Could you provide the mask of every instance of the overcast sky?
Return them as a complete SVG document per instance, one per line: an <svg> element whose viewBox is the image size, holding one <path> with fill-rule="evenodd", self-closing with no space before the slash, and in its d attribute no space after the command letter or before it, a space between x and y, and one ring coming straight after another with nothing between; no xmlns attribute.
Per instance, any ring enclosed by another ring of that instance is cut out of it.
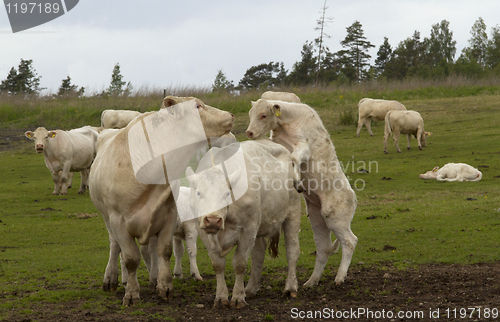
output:
<svg viewBox="0 0 500 322"><path fill-rule="evenodd" d="M238 1L215 0L211 1L193 0L176 1L160 0L139 1L125 0L81 0L75 8L59 18L34 28L13 34L11 30L5 7L0 7L0 80L4 80L12 67L17 68L21 59L32 59L34 68L41 77L41 86L56 92L62 81L69 75L73 84L86 87L89 91L101 91L109 86L113 66L119 62L124 81L130 81L135 89L144 86L155 87L208 86L212 84L220 68L236 86L248 68L262 63L283 62L290 72L294 63L301 59L300 52L304 43L318 37L319 32L314 30L325 0L266 0ZM480 16L485 20L489 37L492 28L500 23L500 0L380 0L355 0L349 1L327 0L327 16L334 18L325 31L332 37L325 42L333 53L341 49L340 43L346 36L346 28L357 20L361 23L367 40L376 46L370 53L374 59L385 36L393 48L417 31L421 32L421 39L429 37L432 25L446 19L457 43L456 59L469 42L472 25Z"/></svg>

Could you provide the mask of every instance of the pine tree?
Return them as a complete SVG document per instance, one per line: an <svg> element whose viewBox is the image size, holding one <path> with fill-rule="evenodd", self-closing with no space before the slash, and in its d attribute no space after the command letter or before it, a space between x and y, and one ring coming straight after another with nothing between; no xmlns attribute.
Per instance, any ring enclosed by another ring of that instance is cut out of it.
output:
<svg viewBox="0 0 500 322"><path fill-rule="evenodd" d="M366 66L369 66L369 60L371 57L368 53L369 48L376 47L367 41L363 31L361 23L359 21L355 21L351 26L347 27L347 35L345 39L340 44L345 48L349 49L345 52L350 59L356 70L355 81L360 81L364 76Z"/></svg>
<svg viewBox="0 0 500 322"><path fill-rule="evenodd" d="M20 63L17 71L13 66L11 69L6 79L1 83L0 87L0 91L6 92L14 95L17 94L36 94L45 88L40 87L40 80L41 76L38 76L32 65L33 61L21 59Z"/></svg>
<svg viewBox="0 0 500 322"><path fill-rule="evenodd" d="M375 68L377 76L382 74L385 71L387 63L390 61L392 53L392 48L388 41L388 37L384 37L384 41L382 45L380 46L378 51L377 53L377 57L375 60Z"/></svg>
<svg viewBox="0 0 500 322"><path fill-rule="evenodd" d="M225 74L222 69L220 69L217 74L213 84L212 87L212 91L217 93L224 92L228 92L234 90L234 86L233 82L228 80Z"/></svg>
<svg viewBox="0 0 500 322"><path fill-rule="evenodd" d="M67 78L62 80L62 83L58 91L58 96L73 96L77 95L78 91L77 90L78 86L77 85L73 85L71 84L71 80L69 76L67 76Z"/></svg>
<svg viewBox="0 0 500 322"><path fill-rule="evenodd" d="M317 27L314 29L320 31L320 36L315 39L315 44L316 43L318 47L318 51L317 62L318 66L316 74L316 85L319 83L320 72L322 68L322 63L324 59L322 55L324 51L328 52L329 49L323 45L324 38L330 38L330 35L325 33L325 28L327 24L333 21L333 17L325 17L327 8L326 4L327 0L325 0L324 5L322 9L322 14L321 18L317 20Z"/></svg>
<svg viewBox="0 0 500 322"><path fill-rule="evenodd" d="M109 95L114 96L123 95L121 94L129 95L132 90L132 86L130 82L128 83L122 80L123 78L120 71L120 67L119 63L116 63L113 69L110 86L108 87L107 92ZM126 86L125 90L123 87L126 85Z"/></svg>
<svg viewBox="0 0 500 322"><path fill-rule="evenodd" d="M317 69L317 61L314 56L313 43L306 41L301 52L302 58L300 62L295 63L292 70L287 78L289 83L296 85L308 85L313 83L314 81Z"/></svg>

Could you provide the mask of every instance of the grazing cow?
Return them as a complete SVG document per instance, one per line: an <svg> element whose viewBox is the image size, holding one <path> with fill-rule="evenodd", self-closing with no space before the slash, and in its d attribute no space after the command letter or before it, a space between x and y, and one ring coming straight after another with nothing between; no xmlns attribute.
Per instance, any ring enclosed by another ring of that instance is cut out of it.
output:
<svg viewBox="0 0 500 322"><path fill-rule="evenodd" d="M287 92L280 92L266 91L268 92L263 93L261 97L262 99L271 100L277 100L289 102L294 103L301 103L300 99L296 94Z"/></svg>
<svg viewBox="0 0 500 322"><path fill-rule="evenodd" d="M81 185L78 193L83 195L88 185L88 175L90 166L94 159L96 153L95 144L98 134L89 126L67 131L57 130L53 131L49 131L42 127L37 128L34 132L30 131L25 132L26 137L35 141L36 153L43 153L45 162L47 167L51 172L54 183L54 188L53 195L63 195L67 194L68 183L70 183L72 176L69 172L81 172Z"/></svg>
<svg viewBox="0 0 500 322"><path fill-rule="evenodd" d="M457 181L461 182L466 181L480 181L482 177L482 173L477 169L467 164L463 163L448 163L441 168L437 167L430 171L428 171L424 174L420 174L420 179L435 179L439 181Z"/></svg>
<svg viewBox="0 0 500 322"><path fill-rule="evenodd" d="M128 273L123 305L134 304L140 302L139 287L136 271L140 261L140 253L136 241L141 245L156 242L155 247L150 247L157 251L158 267L158 276L150 275L150 287L155 288L161 297L167 299L173 296L172 274L170 268L170 258L172 254L173 237L177 224L177 212L174 200L175 187L171 186L166 174L162 171L170 158L175 158L175 168L183 173L190 159L198 149L206 144L206 137L218 137L230 131L233 125L234 117L231 113L206 105L198 99L167 96L162 104L166 107L159 112L151 112L140 115L101 146L90 172L90 193L93 203L101 212L109 233L110 247L110 255L103 282L103 290L116 290L118 283L117 265L118 255L122 253L124 265ZM171 129L177 136L162 137L162 132L166 130L156 121L163 121L182 127L180 130ZM168 155L161 150L165 145L172 144L182 145L184 142L188 145L183 149L177 149ZM150 171L141 172L136 167L136 159L150 161L143 167ZM201 129L205 142L186 143L195 136L199 134ZM140 136L148 141L141 145L128 145ZM154 131L146 133L144 127L147 121ZM197 115L199 123L190 124L192 115ZM158 182L148 183L150 179L159 179L163 179ZM155 152L163 153L158 156L146 155ZM155 174L154 169L161 171L161 175ZM145 167L151 164L153 169ZM154 141L163 138L165 141Z"/></svg>
<svg viewBox="0 0 500 322"><path fill-rule="evenodd" d="M262 100L253 103L249 113L251 121L246 132L247 138L254 139L260 137L272 130L273 141L281 144L291 151L294 168L294 180L302 180L298 188L303 191L316 245L316 262L313 274L304 286L311 287L317 284L320 278L330 254L338 249L340 241L342 248L342 257L340 266L335 279L335 283L339 284L344 281L358 238L352 233L350 226L357 203L356 196L340 166L335 150L329 135L316 111L307 105L302 104ZM338 239L332 244L331 237L332 231Z"/></svg>
<svg viewBox="0 0 500 322"><path fill-rule="evenodd" d="M358 105L359 113L359 117L357 131L357 137L359 137L362 126L365 125L370 135L374 137L374 135L371 129L371 120L381 121L385 119L387 112L391 110L406 110L406 107L402 104L396 101L390 100L374 99L368 98L364 98L359 101Z"/></svg>
<svg viewBox="0 0 500 322"><path fill-rule="evenodd" d="M398 152L401 153L399 146L399 134L407 134L408 145L406 149L410 150L411 136L412 134L417 140L419 149L422 150L423 147L426 147L426 136L431 134L424 131L424 123L420 114L415 111L389 111L385 118L384 145L384 151L387 155L387 143L390 135L392 134L394 143Z"/></svg>
<svg viewBox="0 0 500 322"><path fill-rule="evenodd" d="M285 296L296 297L297 293L296 265L300 251L298 238L301 212L300 194L293 188L291 160L289 150L267 139L255 142L249 141L241 143L242 162L234 162L236 169L232 172L226 163L228 182L222 169L210 165L208 169L203 167L203 161L215 159L224 154L224 149L213 148L200 163L196 175L189 167L185 174L192 188L190 202L194 214L201 217L200 236L208 249L217 279L217 287L214 307L228 306L228 291L224 277L226 263L225 256L236 246L233 258L233 265L236 276L230 306L234 308L243 308L246 304L244 297L256 294L259 289L266 247L266 239L270 238L270 251L276 257L280 232L283 228L288 266L288 275L284 291ZM250 280L244 289L244 273L250 252L252 261ZM248 183L246 191L240 188ZM232 149L231 145L225 149Z"/></svg>
<svg viewBox="0 0 500 322"><path fill-rule="evenodd" d="M136 117L142 113L137 111L127 110L107 110L103 111L101 115L101 127L108 129L117 129L124 128L132 120Z"/></svg>

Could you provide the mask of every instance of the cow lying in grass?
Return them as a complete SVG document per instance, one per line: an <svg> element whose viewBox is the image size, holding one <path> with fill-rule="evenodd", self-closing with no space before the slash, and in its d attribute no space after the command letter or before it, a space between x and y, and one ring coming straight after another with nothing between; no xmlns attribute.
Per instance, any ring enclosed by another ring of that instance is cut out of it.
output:
<svg viewBox="0 0 500 322"><path fill-rule="evenodd" d="M356 196L340 165L333 145L329 135L316 111L305 104L291 103L279 101L270 101L261 99L256 102L252 102L252 107L249 112L250 123L246 132L247 137L251 139L257 139L272 130L272 140L285 146L291 153L294 169L294 179L299 182L297 188L303 191L316 245L316 262L314 271L310 278L304 285L310 287L317 285L327 262L329 255L338 249L339 243L342 247L342 260L335 279L335 283L339 284L344 281L357 243L357 237L352 233L350 226L357 204ZM332 244L331 237L332 231L338 239Z"/></svg>
<svg viewBox="0 0 500 322"><path fill-rule="evenodd" d="M439 181L480 181L482 177L482 173L475 168L467 164L463 163L448 163L441 168L437 167L430 171L428 171L424 174L420 174L420 179L435 179Z"/></svg>

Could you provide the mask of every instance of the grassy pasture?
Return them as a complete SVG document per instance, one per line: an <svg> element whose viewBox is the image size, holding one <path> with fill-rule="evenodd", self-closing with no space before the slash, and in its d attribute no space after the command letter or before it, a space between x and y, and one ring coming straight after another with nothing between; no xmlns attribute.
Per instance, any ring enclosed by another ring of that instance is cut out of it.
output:
<svg viewBox="0 0 500 322"><path fill-rule="evenodd" d="M404 269L427 263L473 263L499 261L500 239L500 194L500 101L497 88L483 87L479 90L470 89L465 95L451 95L437 89L430 94L413 91L389 94L378 93L378 97L399 99L406 107L420 112L425 122L425 130L434 133L428 139L428 147L419 151L413 138L411 151L406 151L406 138L402 136L400 142L401 154L397 153L391 139L387 155L383 153L383 121L371 126L376 137L370 137L364 127L359 138L355 137L356 125L340 125L337 120L341 110L349 110L355 115L361 93L323 92L297 92L304 102L316 108L330 133L339 157L357 193L358 207L351 227L359 240L351 265L372 265L381 269L388 264ZM144 315L143 309L157 303L144 302L133 308L121 308L121 296L101 291L101 285L109 250L107 231L88 195L77 195L79 175L75 175L73 186L66 196L52 196L53 182L40 154L35 154L32 141L27 140L14 149L0 153L0 199L2 203L0 210L0 320L26 316L36 320L37 313L45 304L57 305L78 300L79 308L101 313L117 306L117 312L130 316ZM92 98L54 103L13 102L0 105L3 126L22 129L45 125L49 128L99 124L99 113L106 108L132 108L142 111L158 109L161 98L110 100ZM444 183L420 180L418 174L450 162L465 162L484 172L481 182L459 183ZM204 94L199 97L210 105L233 111L236 116L235 132L239 140L244 140L244 131L248 122L249 100L258 98L257 94L236 98ZM306 215L302 219L300 267L307 271L298 275L299 283L304 283L313 271L315 245ZM283 267L287 266L282 244L279 259L266 258L264 274L277 276L273 289L279 294L284 285ZM215 279L208 256L199 241L198 264L206 283L212 285L215 296ZM175 280L175 292L197 298L197 284L189 280ZM333 279L340 262L340 255L332 255L321 280ZM147 292L148 279L145 267L141 265L139 279L143 291ZM230 255L227 261L227 277L230 290L234 281ZM189 275L189 265L186 255L183 259L184 274ZM356 173L364 168L371 173Z"/></svg>

